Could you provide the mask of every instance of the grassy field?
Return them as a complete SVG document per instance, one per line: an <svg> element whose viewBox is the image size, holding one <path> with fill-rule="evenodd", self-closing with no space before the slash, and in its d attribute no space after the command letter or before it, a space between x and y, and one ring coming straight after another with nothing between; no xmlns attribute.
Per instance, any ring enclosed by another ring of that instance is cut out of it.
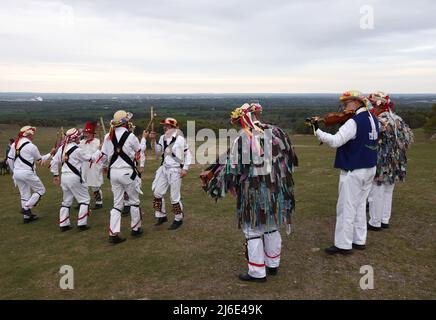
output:
<svg viewBox="0 0 436 320"><path fill-rule="evenodd" d="M333 238L337 194L338 172L332 168L334 151L326 146L319 146L313 136L292 136L300 161L300 166L295 173L297 208L294 218L293 233L289 236L284 236L281 268L278 276L269 278L266 284L241 283L237 278L238 273L247 270L243 254L243 235L237 228L234 214L235 200L229 196L217 204L202 192L198 177L202 166L193 166L184 182L182 192L186 216L184 225L177 231L168 231L165 226L157 228L153 226L151 182L159 162L153 160L147 161L143 185L142 208L145 213L143 223L145 233L142 238L134 239L129 236L129 218L122 218L122 231L129 240L115 247L107 242L107 231L112 197L108 181L104 183L105 208L92 213L89 222L91 229L83 233L73 230L62 234L58 228L58 212L62 197L60 188L53 185L47 168L38 168L38 173L47 188L47 193L34 211L40 216L40 221L27 225L22 224L22 217L19 213L19 196L9 175L0 176L0 222L1 230L0 253L0 299L436 299L436 213L436 142L425 140L422 132L417 129L415 142L409 153L409 168L407 182L397 185L395 192L391 228L378 233L369 233L367 249L349 256L326 256L323 252L324 247L331 245ZM75 290L59 289L60 269L61 265L70 265L74 268ZM360 268L363 264L374 267L374 289L364 291L359 288ZM55 139L55 129L39 129L35 141L43 152L47 152ZM15 136L18 128L0 125L0 146L3 147L10 136ZM73 210L73 221L78 217Z"/></svg>

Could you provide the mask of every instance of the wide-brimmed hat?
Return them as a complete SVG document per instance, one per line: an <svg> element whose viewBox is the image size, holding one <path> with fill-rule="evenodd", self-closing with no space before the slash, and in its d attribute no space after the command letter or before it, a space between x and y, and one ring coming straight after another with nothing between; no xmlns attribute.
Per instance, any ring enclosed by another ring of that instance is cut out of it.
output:
<svg viewBox="0 0 436 320"><path fill-rule="evenodd" d="M78 129L76 128L72 128L68 130L67 131L65 134L66 138L68 141L72 141L80 137L82 132Z"/></svg>
<svg viewBox="0 0 436 320"><path fill-rule="evenodd" d="M366 100L362 93L360 91L356 90L347 90L349 91L345 91L339 98L339 99L341 102L345 102L350 100L359 101L365 104L366 106Z"/></svg>
<svg viewBox="0 0 436 320"><path fill-rule="evenodd" d="M177 120L173 118L168 117L168 118L165 119L160 121L160 124L163 125L169 125L175 128L179 128Z"/></svg>
<svg viewBox="0 0 436 320"><path fill-rule="evenodd" d="M111 125L115 127L121 126L126 124L133 118L133 114L124 110L120 110L116 112L115 112L112 120L111 121Z"/></svg>

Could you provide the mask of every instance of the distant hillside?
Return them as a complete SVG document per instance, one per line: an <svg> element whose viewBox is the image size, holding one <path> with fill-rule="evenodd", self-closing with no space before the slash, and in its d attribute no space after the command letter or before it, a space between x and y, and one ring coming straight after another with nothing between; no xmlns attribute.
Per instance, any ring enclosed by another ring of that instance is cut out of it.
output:
<svg viewBox="0 0 436 320"><path fill-rule="evenodd" d="M88 120L95 120L103 117L107 123L116 110L124 109L134 113L134 121L141 127L145 127L149 117L150 107L154 107L159 119L170 116L177 118L181 124L189 120L197 120L198 129L206 127L216 130L230 127L229 120L229 115L232 110L246 102L259 102L264 107L263 116L264 121L276 124L299 133L309 133L308 129L304 125L304 118L338 110L338 94L294 94L232 95L218 94L176 95L135 95L127 94L117 95L99 94L95 95L87 94L0 93L0 123L25 125L31 123L37 126L47 126L52 127L81 125ZM431 104L436 102L436 95L393 95L396 111L414 128L422 127L431 113Z"/></svg>

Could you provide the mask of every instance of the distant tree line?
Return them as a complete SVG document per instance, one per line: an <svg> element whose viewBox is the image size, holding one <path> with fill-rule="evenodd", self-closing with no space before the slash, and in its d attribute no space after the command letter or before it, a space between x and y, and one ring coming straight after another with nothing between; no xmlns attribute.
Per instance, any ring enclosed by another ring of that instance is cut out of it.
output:
<svg viewBox="0 0 436 320"><path fill-rule="evenodd" d="M209 98L205 99L180 99L170 98L151 100L132 99L128 100L114 100L110 99L90 100L45 100L41 102L17 101L0 101L0 123L25 125L30 124L43 127L64 127L80 125L89 120L97 120L102 116L107 125L116 110L124 109L134 113L134 121L138 131L146 127L149 119L150 106L153 105L157 114L157 120L170 116L176 118L182 126L183 131L187 120L196 120L196 130L207 128L213 129L217 134L219 129L226 129L233 127L229 122L230 112L236 107L242 105L247 99L226 97L218 99ZM336 111L335 98L329 97L312 99L292 97L294 98L272 98L265 101L259 101L263 106L262 120L280 126L295 134L311 134L311 129L303 124L306 117L322 116L331 111ZM434 127L434 104L432 109L428 107L414 107L409 104L396 104L396 111L412 129L425 127L427 132L431 132ZM156 131L162 130L156 121ZM329 128L332 132L338 128Z"/></svg>
<svg viewBox="0 0 436 320"><path fill-rule="evenodd" d="M432 135L436 134L436 104L432 104L432 109L428 118L424 126L424 130L426 134Z"/></svg>

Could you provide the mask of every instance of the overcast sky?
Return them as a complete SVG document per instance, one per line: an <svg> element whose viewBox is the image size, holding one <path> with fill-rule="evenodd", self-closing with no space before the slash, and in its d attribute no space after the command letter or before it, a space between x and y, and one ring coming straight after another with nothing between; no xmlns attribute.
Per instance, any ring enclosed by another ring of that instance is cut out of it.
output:
<svg viewBox="0 0 436 320"><path fill-rule="evenodd" d="M320 0L307 1L263 0L152 0L132 1L98 0L54 1L0 0L0 91L136 93L248 93L342 92L347 89L358 89L362 91L381 90L394 93L436 93L436 1L430 0L401 1L387 0L380 1ZM373 10L373 28L361 28L371 23L371 10Z"/></svg>

